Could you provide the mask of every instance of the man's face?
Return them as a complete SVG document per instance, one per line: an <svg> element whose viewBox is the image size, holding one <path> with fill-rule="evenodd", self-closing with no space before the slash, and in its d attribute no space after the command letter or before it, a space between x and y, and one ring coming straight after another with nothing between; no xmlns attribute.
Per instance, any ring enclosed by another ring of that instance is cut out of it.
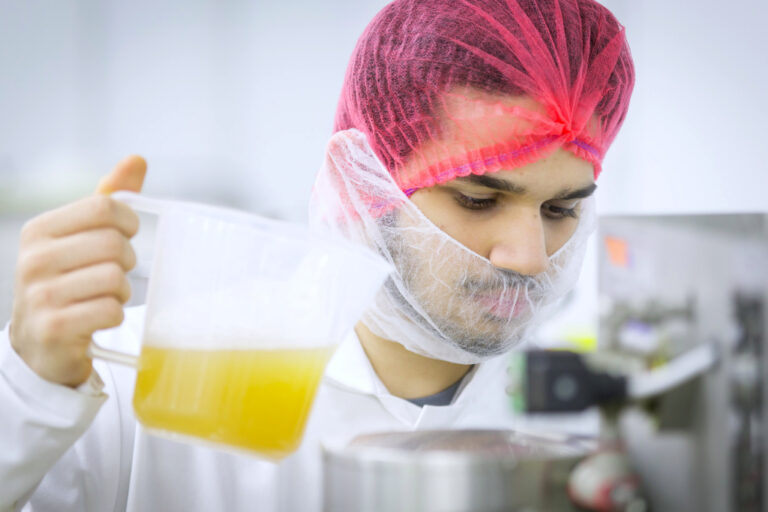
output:
<svg viewBox="0 0 768 512"><path fill-rule="evenodd" d="M582 199L588 197L595 189L592 165L561 148L550 156L518 169L456 179L444 184L419 190L412 195L411 200L429 220L447 234L475 253L489 260L495 267L526 276L534 276L547 270L549 257L557 251L570 239L578 225Z"/></svg>
<svg viewBox="0 0 768 512"><path fill-rule="evenodd" d="M429 329L439 332L465 351L479 355L489 355L505 351L512 337L525 335L524 328L516 330L516 326L525 326L549 290L551 258L576 233L582 208L582 200L592 194L595 188L592 165L561 148L549 156L519 168L482 175L458 178L441 185L420 189L411 196L412 201L426 218L439 229L432 232L422 229L423 220L402 210L396 220L397 238L391 241L390 249L410 298L400 297L406 310L413 316L415 303L419 314L429 319ZM477 134L476 146L483 147L482 138L494 130L486 130Z"/></svg>

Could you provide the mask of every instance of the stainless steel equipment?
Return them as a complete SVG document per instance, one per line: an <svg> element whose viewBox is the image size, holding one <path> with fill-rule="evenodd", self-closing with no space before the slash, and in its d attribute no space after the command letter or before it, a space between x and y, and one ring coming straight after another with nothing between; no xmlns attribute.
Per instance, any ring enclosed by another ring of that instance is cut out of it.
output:
<svg viewBox="0 0 768 512"><path fill-rule="evenodd" d="M719 363L698 380L669 390L644 404L646 411L630 411L620 420L621 431L653 511L768 512L768 461L765 454L768 447L768 359L766 321L768 301L768 215L716 215L617 217L600 219L600 316L599 349L640 361L647 366L663 366L666 361L703 344L713 344L719 351Z"/></svg>
<svg viewBox="0 0 768 512"><path fill-rule="evenodd" d="M566 493L566 483L573 467L595 447L593 443L577 439L558 439L533 436L507 431L466 430L462 431L428 431L374 434L357 438L351 443L341 448L324 448L324 511L333 512L485 512L518 511L522 512L569 511L575 510Z"/></svg>

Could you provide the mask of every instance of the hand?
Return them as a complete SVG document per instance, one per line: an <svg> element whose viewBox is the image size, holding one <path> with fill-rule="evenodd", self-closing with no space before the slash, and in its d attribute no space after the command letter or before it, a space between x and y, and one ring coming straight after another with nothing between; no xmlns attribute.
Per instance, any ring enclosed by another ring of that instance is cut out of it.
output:
<svg viewBox="0 0 768 512"><path fill-rule="evenodd" d="M132 156L123 160L99 183L97 194L44 213L27 222L22 229L16 273L10 336L12 346L29 367L45 380L75 388L86 380L92 371L92 362L87 353L92 335L97 330L118 326L123 320L123 305L131 296L126 274L136 263L136 256L128 240L138 231L138 216L126 205L110 198L107 194L117 190L141 191L147 165L142 157Z"/></svg>

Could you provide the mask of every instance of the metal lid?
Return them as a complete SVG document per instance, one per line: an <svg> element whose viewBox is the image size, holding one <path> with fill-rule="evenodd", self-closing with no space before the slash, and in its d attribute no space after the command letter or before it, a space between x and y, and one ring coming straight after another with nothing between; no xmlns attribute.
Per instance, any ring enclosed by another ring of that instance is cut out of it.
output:
<svg viewBox="0 0 768 512"><path fill-rule="evenodd" d="M516 510L526 506L533 510L571 510L565 491L565 483L572 467L594 448L594 441L582 438L537 436L506 430L478 430L446 431L433 431L377 433L359 436L343 447L324 447L325 482L325 510L337 512L363 510L372 512L413 510L454 512L469 511ZM558 508L540 508L558 502Z"/></svg>

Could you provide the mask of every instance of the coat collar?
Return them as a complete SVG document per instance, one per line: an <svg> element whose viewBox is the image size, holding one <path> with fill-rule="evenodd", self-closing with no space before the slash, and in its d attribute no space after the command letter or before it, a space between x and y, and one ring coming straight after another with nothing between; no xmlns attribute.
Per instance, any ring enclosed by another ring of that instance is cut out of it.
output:
<svg viewBox="0 0 768 512"><path fill-rule="evenodd" d="M507 356L500 356L475 366L465 378L452 404L445 406L428 406L420 407L404 399L392 395L385 387L376 374L355 333L352 330L339 346L330 361L325 374L327 381L333 385L355 392L376 397L389 412L403 422L407 428L429 428L433 422L442 423L456 419L484 401L477 398L492 396L503 399L505 385L505 369L507 362Z"/></svg>

